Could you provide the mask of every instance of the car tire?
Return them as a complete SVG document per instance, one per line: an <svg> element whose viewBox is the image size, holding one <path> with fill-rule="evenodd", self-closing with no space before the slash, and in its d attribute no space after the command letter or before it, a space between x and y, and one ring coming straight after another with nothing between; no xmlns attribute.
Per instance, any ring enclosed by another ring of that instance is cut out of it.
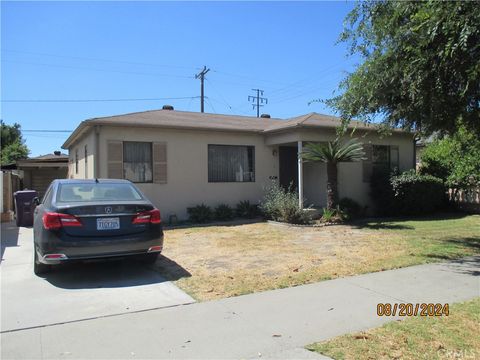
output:
<svg viewBox="0 0 480 360"><path fill-rule="evenodd" d="M38 259L38 255L36 249L34 249L34 271L35 275L41 275L46 273L50 271L52 266L44 264L40 263Z"/></svg>
<svg viewBox="0 0 480 360"><path fill-rule="evenodd" d="M158 253L149 253L145 255L144 255L142 259L143 262L147 264L154 264L157 260L160 254Z"/></svg>

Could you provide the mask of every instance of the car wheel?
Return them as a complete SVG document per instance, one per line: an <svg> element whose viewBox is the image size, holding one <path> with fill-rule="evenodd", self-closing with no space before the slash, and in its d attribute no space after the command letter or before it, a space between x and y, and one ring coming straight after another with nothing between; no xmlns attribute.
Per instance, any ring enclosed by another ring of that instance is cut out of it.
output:
<svg viewBox="0 0 480 360"><path fill-rule="evenodd" d="M49 270L50 272L51 266L49 265L43 264L39 262L38 257L38 255L36 250L34 247L34 271L35 275L39 275L47 273Z"/></svg>
<svg viewBox="0 0 480 360"><path fill-rule="evenodd" d="M154 264L158 258L159 257L159 253L149 253L145 255L144 256L142 260L142 261L147 264Z"/></svg>

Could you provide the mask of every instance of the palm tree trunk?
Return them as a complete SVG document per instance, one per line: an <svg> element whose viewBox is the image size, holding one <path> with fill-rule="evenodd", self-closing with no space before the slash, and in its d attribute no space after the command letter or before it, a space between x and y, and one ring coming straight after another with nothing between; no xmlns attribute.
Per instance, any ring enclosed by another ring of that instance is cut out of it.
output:
<svg viewBox="0 0 480 360"><path fill-rule="evenodd" d="M338 202L338 177L337 162L327 162L327 209L334 209Z"/></svg>

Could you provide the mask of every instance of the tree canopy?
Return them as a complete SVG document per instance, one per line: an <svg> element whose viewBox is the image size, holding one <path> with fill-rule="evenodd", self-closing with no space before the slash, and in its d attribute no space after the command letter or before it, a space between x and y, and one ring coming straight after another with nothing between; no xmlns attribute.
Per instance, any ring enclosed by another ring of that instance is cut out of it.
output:
<svg viewBox="0 0 480 360"><path fill-rule="evenodd" d="M480 183L480 138L471 132L467 131L465 127L461 126L455 134L446 137L442 139L438 139L427 145L421 156L421 173L435 176L443 180L446 185L455 188L466 188L470 186L478 186Z"/></svg>
<svg viewBox="0 0 480 360"><path fill-rule="evenodd" d="M27 158L29 151L23 140L19 124L7 125L0 119L1 143L1 164L4 165L13 163L17 160Z"/></svg>
<svg viewBox="0 0 480 360"><path fill-rule="evenodd" d="M480 7L477 1L384 1L359 2L346 18L344 30L341 34L339 41L348 44L350 55L358 54L362 61L353 73L349 74L340 84L340 95L325 101L328 105L336 109L346 121L355 118L368 122L381 118L384 125L413 129L428 134L435 132L454 133L459 120L470 130L480 134Z"/></svg>

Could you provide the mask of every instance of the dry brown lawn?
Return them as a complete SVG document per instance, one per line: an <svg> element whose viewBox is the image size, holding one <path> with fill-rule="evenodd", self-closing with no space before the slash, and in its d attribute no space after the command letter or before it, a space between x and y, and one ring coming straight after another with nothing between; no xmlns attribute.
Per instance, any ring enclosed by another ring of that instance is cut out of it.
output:
<svg viewBox="0 0 480 360"><path fill-rule="evenodd" d="M459 218L419 221L405 221L364 223L359 226L340 225L315 228L302 228L279 226L266 223L257 223L244 225L196 227L166 230L164 258L156 263L157 271L199 300L208 300L245 294L253 292L294 286L333 278L406 266L444 259L455 258L480 252L480 216L470 216Z"/></svg>

